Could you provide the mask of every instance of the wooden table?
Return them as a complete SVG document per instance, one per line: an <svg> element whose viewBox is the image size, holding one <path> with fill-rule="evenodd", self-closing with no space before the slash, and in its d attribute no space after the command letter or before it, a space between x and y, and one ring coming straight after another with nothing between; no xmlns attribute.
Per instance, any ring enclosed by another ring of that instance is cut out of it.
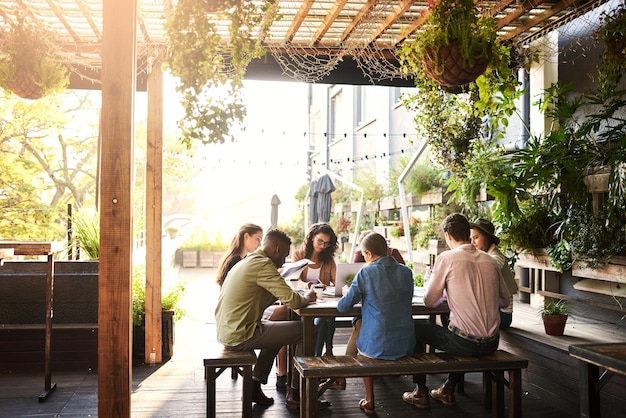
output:
<svg viewBox="0 0 626 418"><path fill-rule="evenodd" d="M580 416L585 418L590 417L596 418L601 416L600 399L600 388L616 373L626 376L626 342L620 343L612 343L569 345L569 351L570 355L580 360L579 376L580 384ZM600 375L600 368L605 369Z"/></svg>
<svg viewBox="0 0 626 418"><path fill-rule="evenodd" d="M319 317L348 317L361 316L361 305L357 305L352 309L346 312L340 312L336 309L340 297L331 297L325 295L322 300L308 306L297 311L302 320L303 330L303 355L308 356L314 355L315 343L316 342L314 330L314 318ZM413 302L413 315L419 315L428 316L430 321L434 323L437 314L442 314L449 313L448 305L444 303L435 308L428 308L424 306L422 297L414 297Z"/></svg>

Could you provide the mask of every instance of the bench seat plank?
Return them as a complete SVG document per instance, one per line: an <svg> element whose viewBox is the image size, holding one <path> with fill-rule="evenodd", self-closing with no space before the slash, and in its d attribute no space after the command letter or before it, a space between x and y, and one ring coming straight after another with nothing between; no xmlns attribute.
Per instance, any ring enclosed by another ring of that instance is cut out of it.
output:
<svg viewBox="0 0 626 418"><path fill-rule="evenodd" d="M504 385L508 386L510 391L509 408L509 417L514 418L521 417L521 369L528 366L527 360L501 350L497 351L490 355L477 357L469 356L457 356L446 353L424 353L397 360L374 359L360 355L346 356L298 356L294 357L294 366L300 375L301 410L300 418L317 418L318 379L324 378L405 375L420 373L426 374L483 372L484 402L491 407L493 417L502 417L504 413ZM504 377L504 371L508 372L509 382Z"/></svg>
<svg viewBox="0 0 626 418"><path fill-rule="evenodd" d="M499 350L490 355L477 357L465 356L457 356L445 353L424 353L397 360L388 360L374 359L363 356L337 356L295 357L295 366L304 378L360 377L369 376L404 375L419 373L445 373L460 372L508 370L515 368L524 368L528 367L528 361L504 351Z"/></svg>

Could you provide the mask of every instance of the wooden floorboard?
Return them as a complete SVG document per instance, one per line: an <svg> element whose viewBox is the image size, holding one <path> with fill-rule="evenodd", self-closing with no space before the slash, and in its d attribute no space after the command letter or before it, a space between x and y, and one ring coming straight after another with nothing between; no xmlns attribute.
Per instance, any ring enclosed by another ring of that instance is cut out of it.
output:
<svg viewBox="0 0 626 418"><path fill-rule="evenodd" d="M215 340L213 311L219 290L212 279L215 271L211 269L181 269L177 276L188 284L184 303L188 314L175 325L174 357L160 366L137 365L133 368L132 417L205 417L206 401L202 351L209 341ZM38 403L38 397L44 388L44 373L0 374L0 417L98 417L97 374L93 370L53 373L52 380L58 387L44 403ZM491 417L491 413L482 406L482 376L479 372L466 375L466 395L457 395L457 405L449 408L433 400L430 411L422 411L401 402L402 393L413 388L410 376L380 378L375 381L377 417L421 416L442 418L453 417ZM358 407L358 401L365 395L361 379L348 379L346 391L328 391L323 397L332 402L332 408L320 413L320 417L365 417ZM233 382L228 371L218 377L217 394L217 417L241 417L241 378ZM567 418L557 406L548 404L523 387L522 411L524 416L540 418ZM253 407L254 417L273 418L298 417L298 411L287 410L284 403L284 393L276 391L274 371L265 389L266 395L274 397L276 403L267 409ZM343 354L350 328L337 328L335 354ZM441 384L445 375L428 376L428 385L433 388Z"/></svg>

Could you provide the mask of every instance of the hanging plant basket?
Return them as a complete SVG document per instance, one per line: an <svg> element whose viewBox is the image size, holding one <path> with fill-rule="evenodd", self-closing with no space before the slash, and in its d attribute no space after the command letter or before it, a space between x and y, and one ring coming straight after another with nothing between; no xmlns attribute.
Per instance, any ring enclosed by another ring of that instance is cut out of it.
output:
<svg viewBox="0 0 626 418"><path fill-rule="evenodd" d="M34 75L29 71L16 72L13 80L7 80L6 85L10 90L12 92L19 97L26 99L34 100L39 99L45 96L45 93L41 86L36 83Z"/></svg>
<svg viewBox="0 0 626 418"><path fill-rule="evenodd" d="M610 70L616 64L621 66L624 62L626 55L626 43L625 39L626 29L626 4L622 3L617 8L601 14L600 21L602 25L598 30L594 32L594 37L604 48L602 59Z"/></svg>
<svg viewBox="0 0 626 418"><path fill-rule="evenodd" d="M626 56L626 42L623 38L621 39L617 39L607 40L606 47L609 53L615 60L618 64L622 64Z"/></svg>
<svg viewBox="0 0 626 418"><path fill-rule="evenodd" d="M10 91L22 98L33 100L39 99L45 96L58 93L65 89L69 83L69 76L67 68L61 63L55 53L56 34L31 19L25 13L21 13L13 20L8 22L0 31L0 49L3 53L0 63L0 87Z"/></svg>
<svg viewBox="0 0 626 418"><path fill-rule="evenodd" d="M460 51L458 42L453 39L447 45L443 44L437 47L427 47L422 62L424 70L429 77L445 89L452 92L457 92L470 83L476 80L479 76L485 72L492 59L492 53L490 48L486 48L485 51L474 59L473 67L466 65L465 61Z"/></svg>

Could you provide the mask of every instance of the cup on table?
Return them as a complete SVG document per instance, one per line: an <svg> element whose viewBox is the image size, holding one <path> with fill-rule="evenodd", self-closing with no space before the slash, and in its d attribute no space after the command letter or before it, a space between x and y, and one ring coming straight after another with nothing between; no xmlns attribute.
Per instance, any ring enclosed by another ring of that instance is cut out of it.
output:
<svg viewBox="0 0 626 418"><path fill-rule="evenodd" d="M324 286L322 285L316 285L312 288L314 288L318 300L321 300L323 297Z"/></svg>

